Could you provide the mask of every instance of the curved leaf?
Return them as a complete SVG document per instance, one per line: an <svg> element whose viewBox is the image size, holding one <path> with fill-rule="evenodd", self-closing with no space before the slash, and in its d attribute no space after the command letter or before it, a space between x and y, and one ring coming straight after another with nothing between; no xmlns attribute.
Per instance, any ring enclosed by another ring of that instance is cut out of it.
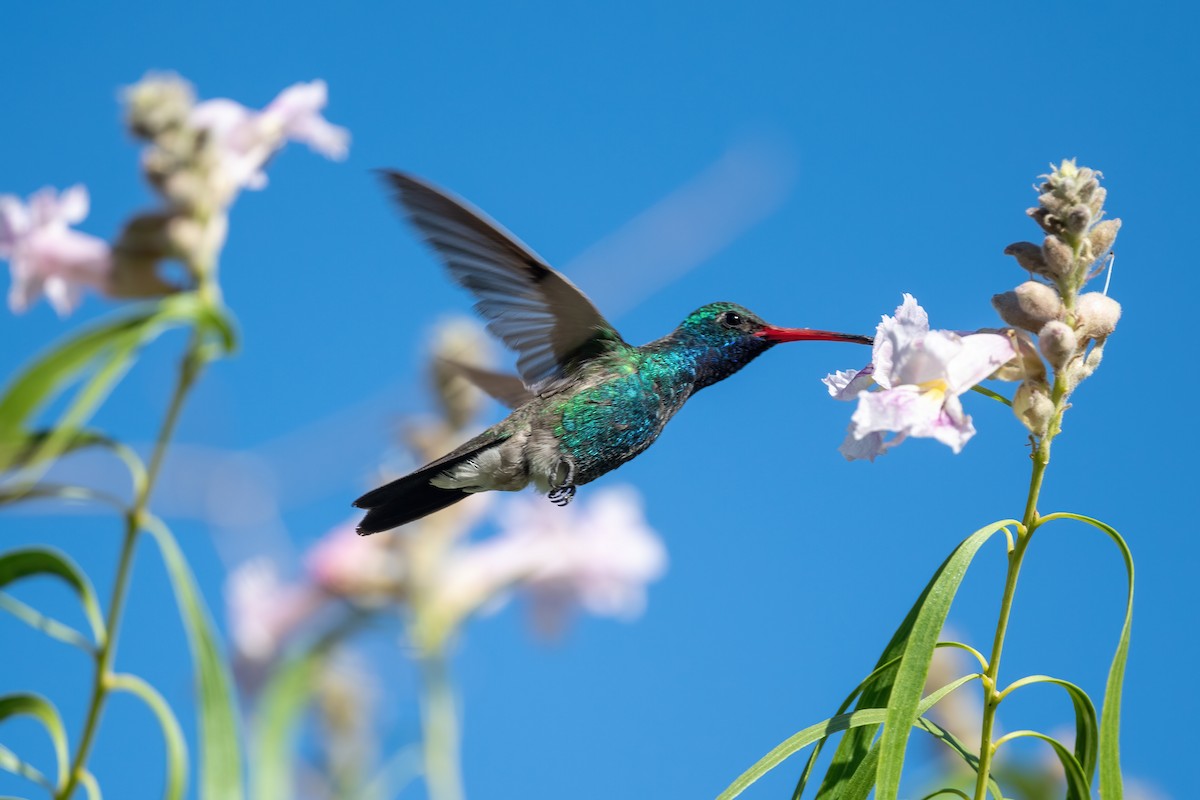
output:
<svg viewBox="0 0 1200 800"><path fill-rule="evenodd" d="M25 440L27 424L41 407L56 396L92 363L100 363L100 368L81 388L46 438L30 456L34 479L66 448L127 369L136 350L172 326L196 320L209 314L206 304L193 292L173 295L88 329L59 344L27 365L0 395L0 446L12 447Z"/></svg>
<svg viewBox="0 0 1200 800"><path fill-rule="evenodd" d="M901 656L897 656L889 661L876 667L843 701L835 713L840 714L846 712L859 694L864 691L884 672L897 666ZM800 800L826 740L819 741L809 758L793 792L793 800ZM947 648L956 648L967 652L977 660L982 670L987 671L987 660L973 647L957 641L939 641L936 645L936 649ZM858 767L854 771L859 772Z"/></svg>
<svg viewBox="0 0 1200 800"><path fill-rule="evenodd" d="M22 579L38 575L45 575L57 578L66 584L79 599L92 630L93 640L99 647L105 640L105 625L93 587L81 570L63 553L47 548L34 547L11 551L0 555L0 589ZM69 627L58 623L63 628Z"/></svg>
<svg viewBox="0 0 1200 800"><path fill-rule="evenodd" d="M997 749L1004 743L1019 738L1035 738L1046 742L1051 745L1063 766L1068 788L1068 798L1083 800L1090 797L1089 781L1077 759L1071 751L1051 736L1033 730L1023 730L1007 734L996 742Z"/></svg>
<svg viewBox="0 0 1200 800"><path fill-rule="evenodd" d="M201 755L199 773L200 797L218 800L239 800L243 797L242 770L236 708L231 678L220 648L212 620L186 559L170 531L160 520L147 513L144 517L145 527L157 543L168 571L190 644L198 685L198 714Z"/></svg>
<svg viewBox="0 0 1200 800"><path fill-rule="evenodd" d="M188 756L186 742L178 721L167 702L156 689L140 677L130 674L114 674L109 676L108 683L113 690L131 693L141 699L158 719L163 733L167 759L163 797L167 800L182 800L186 793L187 784Z"/></svg>
<svg viewBox="0 0 1200 800"><path fill-rule="evenodd" d="M919 618L923 620L922 634L928 636L931 618L940 615L943 620L970 558L988 537L1010 525L1019 525L1015 520L1003 520L980 530L963 542L939 568L924 589L886 646L877 663L877 668L906 656L913 630ZM817 800L840 800L843 783L857 770L860 762L867 754L877 731L875 727L865 726L849 732L840 741L817 795ZM898 674L884 672L864 690L858 702L858 707L889 707ZM922 683L931 658L931 651L922 658L908 658L907 687L911 692L915 672L920 672ZM915 718L914 714L903 730L901 747ZM940 631L940 622L932 635L935 639ZM904 710L909 711L914 704L906 702ZM918 697L922 687L917 686Z"/></svg>
<svg viewBox="0 0 1200 800"><path fill-rule="evenodd" d="M996 533L1014 521L1004 520L984 527L963 541L947 559L931 581L918 609L906 642L887 705L888 714L880 740L880 756L876 782L876 800L896 800L909 733L920 715L919 706L933 652L953 599L970 563L981 546Z"/></svg>
<svg viewBox="0 0 1200 800"><path fill-rule="evenodd" d="M293 767L291 757L299 720L311 700L315 683L315 674L329 650L368 619L369 614L356 611L327 633L287 657L272 673L261 693L255 716L253 770L250 797L263 800L296 796L292 781Z"/></svg>
<svg viewBox="0 0 1200 800"><path fill-rule="evenodd" d="M717 800L731 800L784 760L799 750L832 734L863 726L880 724L887 716L888 709L861 709L848 714L840 714L804 729L782 742L740 776L719 796ZM958 679L932 692L918 704L922 714L954 690L969 682L980 678L981 674L972 674Z"/></svg>
<svg viewBox="0 0 1200 800"><path fill-rule="evenodd" d="M48 732L54 747L57 764L57 784L61 785L65 782L69 755L67 739L61 718L56 708L47 698L31 693L19 693L0 696L0 721L17 716L29 716L38 720Z"/></svg>
<svg viewBox="0 0 1200 800"><path fill-rule="evenodd" d="M39 770L22 759L7 747L0 745L0 769L18 775L38 784L52 794L56 791L54 784Z"/></svg>
<svg viewBox="0 0 1200 800"><path fill-rule="evenodd" d="M73 628L52 617L43 614L27 604L0 591L0 610L4 611L33 628L53 638L76 647L90 654L96 654L96 649L93 642Z"/></svg>
<svg viewBox="0 0 1200 800"><path fill-rule="evenodd" d="M917 727L927 732L944 743L953 751L960 756L967 765L978 773L978 755L971 750L950 732L931 720L927 717L921 716L918 721ZM1003 800L1003 793L995 779L989 775L988 784L989 790L996 800Z"/></svg>
<svg viewBox="0 0 1200 800"><path fill-rule="evenodd" d="M1061 687L1066 690L1071 699L1076 714L1076 731L1074 751L1075 756L1090 781L1096 767L1098 734L1097 718L1094 706L1089 696L1078 686L1068 681L1043 675L1034 675L1015 681L1000 694L1001 700L1011 692L1024 686L1040 683L1047 683Z"/></svg>
<svg viewBox="0 0 1200 800"><path fill-rule="evenodd" d="M313 648L291 657L275 670L263 690L257 711L254 735L255 745L250 796L258 800L268 800L295 796L292 780L293 766L290 759L293 741L297 733L297 724L312 695L314 675L324 653Z"/></svg>
<svg viewBox="0 0 1200 800"><path fill-rule="evenodd" d="M123 513L127 510L124 502L115 496L86 487L63 484L40 483L16 488L0 488L0 505L12 504L42 499L55 499L76 502L94 502L103 504Z"/></svg>
<svg viewBox="0 0 1200 800"><path fill-rule="evenodd" d="M1127 592L1126 611L1117 648L1109 670L1101 712L1098 740L1099 791L1101 800L1121 800L1123 792L1123 782L1120 765L1119 743L1120 725L1120 710L1125 666L1127 661L1133 612L1135 570L1131 551L1121 535L1112 527L1096 519L1067 512L1060 512L1042 517L1041 524L1056 519L1071 519L1091 525L1106 534L1120 549L1127 573Z"/></svg>

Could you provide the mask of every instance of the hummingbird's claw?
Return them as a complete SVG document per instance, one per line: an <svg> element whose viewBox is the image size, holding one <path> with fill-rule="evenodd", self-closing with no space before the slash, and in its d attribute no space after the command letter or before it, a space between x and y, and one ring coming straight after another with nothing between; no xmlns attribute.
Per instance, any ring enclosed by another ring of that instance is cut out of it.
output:
<svg viewBox="0 0 1200 800"><path fill-rule="evenodd" d="M556 505L564 507L570 503L574 497L577 491L577 487L569 484L553 489L547 496L550 501Z"/></svg>

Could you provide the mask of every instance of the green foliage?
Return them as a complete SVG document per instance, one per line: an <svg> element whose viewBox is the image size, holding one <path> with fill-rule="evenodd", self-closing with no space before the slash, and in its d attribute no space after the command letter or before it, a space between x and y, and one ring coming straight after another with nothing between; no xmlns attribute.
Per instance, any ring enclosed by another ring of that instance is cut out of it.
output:
<svg viewBox="0 0 1200 800"><path fill-rule="evenodd" d="M186 793L188 770L188 756L186 743L178 720L161 694L142 678L131 674L112 674L107 681L113 691L124 691L141 699L158 720L162 729L167 757L165 782L163 796L165 800L182 800Z"/></svg>
<svg viewBox="0 0 1200 800"><path fill-rule="evenodd" d="M158 545L169 574L191 649L197 682L201 761L200 766L200 797L213 800L240 800L243 796L241 750L235 697L227 664L220 647L215 627L188 563L170 530L158 520L146 514L146 528Z"/></svg>
<svg viewBox="0 0 1200 800"><path fill-rule="evenodd" d="M68 746L66 733L59 713L54 704L42 696L30 693L16 693L0 696L0 722L19 716L28 716L40 722L50 736L55 752L57 767L57 777L55 785L61 785L66 781L68 758ZM39 779L39 774L9 751L6 758L0 761L0 766L42 783L45 779Z"/></svg>
<svg viewBox="0 0 1200 800"><path fill-rule="evenodd" d="M55 638L80 647L89 652L102 645L105 639L105 627L99 604L89 580L66 555L52 549L35 547L16 550L0 555L0 589L20 580L40 575L55 578L67 585L78 598L90 625L92 634L91 641L72 628L31 608L0 592L0 606L23 621Z"/></svg>

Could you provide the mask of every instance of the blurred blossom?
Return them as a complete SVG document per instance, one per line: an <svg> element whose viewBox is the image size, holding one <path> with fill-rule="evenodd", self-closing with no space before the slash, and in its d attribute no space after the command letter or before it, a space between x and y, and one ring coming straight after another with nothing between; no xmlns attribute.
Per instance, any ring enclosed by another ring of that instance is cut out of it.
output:
<svg viewBox="0 0 1200 800"><path fill-rule="evenodd" d="M467 611L502 597L506 589L519 585L530 597L537 626L546 633L559 630L576 605L595 615L631 619L642 613L646 603L646 584L664 575L667 559L664 545L645 520L639 495L631 488L625 487L597 491L591 500L561 509L546 502L542 497L521 497L510 503L501 520L501 532L488 541L463 546L449 556L439 591L444 601Z"/></svg>
<svg viewBox="0 0 1200 800"><path fill-rule="evenodd" d="M880 387L880 391L867 391L866 371L841 371L824 379L832 397L843 400L857 399L859 404L851 420L848 436L840 449L847 459L873 459L910 436L935 438L958 453L975 432L970 417L964 413L959 397L1015 357L1015 352L1007 336L989 333L962 335L946 330L930 330L926 312L911 295L906 294L894 317L884 316L877 330L869 379ZM895 432L895 437L885 441L886 432Z"/></svg>
<svg viewBox="0 0 1200 800"><path fill-rule="evenodd" d="M225 589L231 636L235 651L241 658L254 663L265 663L277 654L288 637L318 610L325 600L322 593L309 586L283 584L279 576L275 564L267 558L260 557L247 560L234 569L228 577Z"/></svg>
<svg viewBox="0 0 1200 800"><path fill-rule="evenodd" d="M303 142L316 152L336 160L345 159L348 150L349 134L347 130L329 123L321 114L327 102L327 84L319 80L308 83L299 83L285 89L263 111L255 111L229 99L213 99L195 105L188 116L188 124L207 134L206 140L215 161L212 177L218 196L230 198L241 188L262 189L268 181L262 169L271 156L289 141Z"/></svg>
<svg viewBox="0 0 1200 800"><path fill-rule="evenodd" d="M112 263L110 248L104 240L69 228L82 221L89 212L89 197L85 186L77 185L59 193L53 188L47 187L32 195L26 205L13 195L0 195L0 257L10 261L12 281L8 299L10 309L15 313L22 313L43 293L60 316L66 316L79 305L83 286L105 289Z"/></svg>
<svg viewBox="0 0 1200 800"><path fill-rule="evenodd" d="M330 594L366 601L378 601L390 596L397 597L405 591L405 569L391 536L359 537L355 531L356 520L350 520L336 527L315 543L305 556L305 563L309 576L316 585Z"/></svg>

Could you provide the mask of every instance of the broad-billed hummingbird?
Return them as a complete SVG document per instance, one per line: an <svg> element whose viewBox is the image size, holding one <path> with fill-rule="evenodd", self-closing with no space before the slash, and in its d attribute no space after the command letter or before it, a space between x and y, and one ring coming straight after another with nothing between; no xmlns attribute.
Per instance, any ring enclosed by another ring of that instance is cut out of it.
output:
<svg viewBox="0 0 1200 800"><path fill-rule="evenodd" d="M558 505L568 504L578 488L637 456L654 442L668 421L695 392L728 377L779 342L822 340L872 344L871 337L809 329L774 327L738 304L715 302L691 312L671 334L639 347L627 344L580 290L506 230L469 204L413 176L388 170L382 174L412 222L445 263L453 279L475 295L477 311L487 320L487 328L517 353L519 378L464 366L465 375L514 409L509 416L448 454L357 499L353 505L368 511L356 529L362 536L397 527L444 508L476 492L493 490L516 491L532 483Z"/></svg>

